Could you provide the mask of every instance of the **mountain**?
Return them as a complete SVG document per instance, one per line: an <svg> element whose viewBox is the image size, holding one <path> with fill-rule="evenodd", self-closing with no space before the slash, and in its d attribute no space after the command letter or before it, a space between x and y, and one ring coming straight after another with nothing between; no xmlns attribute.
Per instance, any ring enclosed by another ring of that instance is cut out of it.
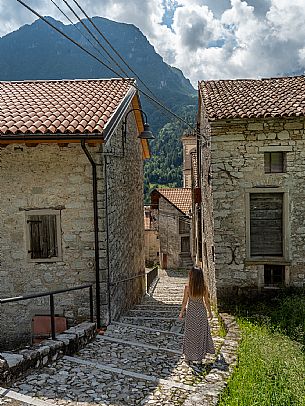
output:
<svg viewBox="0 0 305 406"><path fill-rule="evenodd" d="M0 39L0 80L72 79L81 78L100 78L119 77L114 73L110 71L58 33L41 20L36 20L33 24L24 26ZM166 64L139 29L133 25L115 22L101 17L94 17L93 21L138 75L161 101L176 112L185 104L195 104L194 96L195 91L190 82L183 75L181 71ZM80 23L76 24L77 29L72 25L66 25L47 16L49 21L69 36L98 56L102 58L80 33L80 31L94 43L94 39L90 38L88 34ZM171 119L167 116L163 116L142 96L142 102L148 115L152 115L149 119L155 131L160 129L163 125ZM82 20L89 28L93 28L87 20ZM120 70L112 63L112 68L116 71ZM134 77L133 73L127 71L129 77ZM138 81L139 88L143 87ZM109 50L109 45L104 46ZM103 44L103 40L99 38Z"/></svg>
<svg viewBox="0 0 305 406"><path fill-rule="evenodd" d="M20 29L0 38L0 80L74 79L119 77L114 73L110 71L39 19L30 25L24 25ZM115 48L157 97L163 103L177 114L190 118L195 117L196 101L196 93L190 82L179 69L169 66L156 51L139 29L133 25L115 22L101 17L94 17L93 21ZM141 101L153 131L157 136L155 144L152 143L153 158L145 164L145 189L147 193L154 186L162 185L181 186L182 172L181 168L182 158L180 138L184 127L174 118L158 109L141 94ZM71 25L66 25L49 17L45 17L53 24L76 41L104 60L82 35L89 36L81 24ZM82 21L91 29L92 27L86 19ZM118 67L112 63L113 70L118 71ZM138 86L146 91L137 79ZM134 77L133 73L127 72L129 77ZM105 45L106 49L110 51L109 45ZM89 37L92 43L94 39Z"/></svg>

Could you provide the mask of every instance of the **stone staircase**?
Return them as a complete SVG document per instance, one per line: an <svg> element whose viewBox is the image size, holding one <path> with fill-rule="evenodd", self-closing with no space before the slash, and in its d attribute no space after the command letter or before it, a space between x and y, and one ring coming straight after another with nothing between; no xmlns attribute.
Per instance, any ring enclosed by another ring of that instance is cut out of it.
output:
<svg viewBox="0 0 305 406"><path fill-rule="evenodd" d="M160 279L152 295L144 298L141 304L132 309L118 321L111 324L104 335L99 335L83 349L73 356L65 356L51 365L35 371L13 384L10 390L14 395L0 397L0 404L8 404L12 406L18 406L22 404L33 404L37 406L58 405L100 405L117 406L150 405L167 406L182 405L184 401L204 379L205 372L196 372L185 363L181 354L184 324L178 318L187 273L182 271L161 271ZM213 318L211 326L217 351L219 351L224 339L218 336L219 329L218 318ZM207 364L213 362L212 358L207 360Z"/></svg>

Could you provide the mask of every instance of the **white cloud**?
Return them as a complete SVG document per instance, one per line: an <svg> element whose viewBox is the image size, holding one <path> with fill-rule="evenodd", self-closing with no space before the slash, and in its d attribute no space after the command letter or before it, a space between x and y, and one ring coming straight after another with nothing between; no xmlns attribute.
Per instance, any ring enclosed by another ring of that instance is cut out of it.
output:
<svg viewBox="0 0 305 406"><path fill-rule="evenodd" d="M223 78L250 77L265 77L305 71L305 13L304 0L153 0L105 0L101 1L91 0L78 0L90 16L98 15L118 21L132 23L139 27L167 62L181 69L196 87L197 80ZM0 0L0 35L17 28L22 24L32 22L35 18L19 4L10 0ZM38 0L26 1L44 15L50 15L67 23L56 8L49 2ZM171 29L162 23L168 12L174 17ZM55 1L66 10L61 0Z"/></svg>

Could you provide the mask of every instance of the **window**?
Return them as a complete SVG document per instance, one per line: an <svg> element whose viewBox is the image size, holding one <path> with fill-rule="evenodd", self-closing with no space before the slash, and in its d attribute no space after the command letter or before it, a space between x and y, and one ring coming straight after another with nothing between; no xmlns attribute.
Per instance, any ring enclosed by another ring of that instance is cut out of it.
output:
<svg viewBox="0 0 305 406"><path fill-rule="evenodd" d="M188 234L190 231L189 220L186 218L179 218L179 234Z"/></svg>
<svg viewBox="0 0 305 406"><path fill-rule="evenodd" d="M265 173L281 173L285 172L285 153L283 152L265 152L264 155L264 163Z"/></svg>
<svg viewBox="0 0 305 406"><path fill-rule="evenodd" d="M250 196L250 256L253 257L257 256L278 257L283 257L283 193L252 193Z"/></svg>
<svg viewBox="0 0 305 406"><path fill-rule="evenodd" d="M61 236L60 229L60 212L57 210L36 210L27 212L26 216L27 234L27 239L28 257L30 260L42 262L50 262L60 260L61 254L61 249L60 240Z"/></svg>
<svg viewBox="0 0 305 406"><path fill-rule="evenodd" d="M187 253L185 252L189 253L190 251L190 237L181 237L181 252L183 253Z"/></svg>
<svg viewBox="0 0 305 406"><path fill-rule="evenodd" d="M264 265L264 284L265 286L274 287L284 285L285 279L285 267L281 265Z"/></svg>

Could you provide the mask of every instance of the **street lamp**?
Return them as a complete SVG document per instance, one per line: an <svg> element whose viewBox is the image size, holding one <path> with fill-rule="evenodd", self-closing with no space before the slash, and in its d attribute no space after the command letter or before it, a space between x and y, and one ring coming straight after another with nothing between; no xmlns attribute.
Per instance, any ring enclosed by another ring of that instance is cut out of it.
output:
<svg viewBox="0 0 305 406"><path fill-rule="evenodd" d="M147 116L145 112L141 109L136 108L131 110L127 113L123 122L123 131L124 142L126 142L127 128L127 118L130 113L136 111L140 111L143 117L143 114L145 119L144 122L144 130L139 134L138 138L140 139L144 139L148 140L153 139L155 138L150 130L149 125L147 122Z"/></svg>

